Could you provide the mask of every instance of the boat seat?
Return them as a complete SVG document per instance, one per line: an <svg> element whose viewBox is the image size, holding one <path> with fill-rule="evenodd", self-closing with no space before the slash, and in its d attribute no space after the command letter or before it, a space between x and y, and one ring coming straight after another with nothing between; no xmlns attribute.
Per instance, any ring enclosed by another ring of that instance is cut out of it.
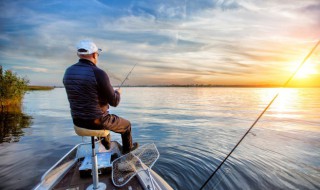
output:
<svg viewBox="0 0 320 190"><path fill-rule="evenodd" d="M92 174L93 184L89 185L86 190L104 190L108 187L107 186L105 183L99 182L98 164L97 155L95 149L95 144L94 137L107 137L110 133L110 131L108 130L103 129L101 130L93 130L79 127L75 125L74 124L74 129L76 134L80 136L91 136L92 152Z"/></svg>
<svg viewBox="0 0 320 190"><path fill-rule="evenodd" d="M110 131L108 130L102 129L104 130L93 130L79 127L75 125L74 124L74 129L77 135L80 136L88 136L103 137L107 137L110 133Z"/></svg>

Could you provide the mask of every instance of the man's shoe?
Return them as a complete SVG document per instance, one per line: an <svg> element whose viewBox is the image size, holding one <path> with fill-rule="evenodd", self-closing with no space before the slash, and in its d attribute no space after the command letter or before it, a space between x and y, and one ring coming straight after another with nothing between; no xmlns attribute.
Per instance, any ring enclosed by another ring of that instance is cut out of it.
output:
<svg viewBox="0 0 320 190"><path fill-rule="evenodd" d="M139 147L139 143L138 142L134 142L136 143L133 143L132 147L130 151L130 152L138 148Z"/></svg>
<svg viewBox="0 0 320 190"><path fill-rule="evenodd" d="M136 142L134 143L133 144L130 150L124 150L123 148L122 153L123 155L128 153L138 148L139 146L140 145Z"/></svg>

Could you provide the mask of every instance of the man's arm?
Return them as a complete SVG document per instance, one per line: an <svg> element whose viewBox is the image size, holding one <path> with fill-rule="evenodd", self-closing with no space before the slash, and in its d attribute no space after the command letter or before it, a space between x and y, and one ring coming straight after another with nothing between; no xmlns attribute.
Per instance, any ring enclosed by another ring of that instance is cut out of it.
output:
<svg viewBox="0 0 320 190"><path fill-rule="evenodd" d="M94 71L98 86L98 89L100 101L102 101L102 103L107 103L112 106L116 107L120 102L120 94L119 92L114 90L111 84L108 76L103 70L96 68L95 67Z"/></svg>

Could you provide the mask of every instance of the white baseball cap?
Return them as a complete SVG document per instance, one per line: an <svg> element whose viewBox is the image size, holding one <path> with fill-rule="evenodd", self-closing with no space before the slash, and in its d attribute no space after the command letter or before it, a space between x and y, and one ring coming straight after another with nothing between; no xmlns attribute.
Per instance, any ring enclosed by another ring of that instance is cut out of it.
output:
<svg viewBox="0 0 320 190"><path fill-rule="evenodd" d="M98 53L102 51L102 50L97 47L96 44L89 40L82 40L77 44L77 48L78 52L76 53L83 55L91 54L97 52L98 52ZM79 51L80 49L85 50L87 51Z"/></svg>

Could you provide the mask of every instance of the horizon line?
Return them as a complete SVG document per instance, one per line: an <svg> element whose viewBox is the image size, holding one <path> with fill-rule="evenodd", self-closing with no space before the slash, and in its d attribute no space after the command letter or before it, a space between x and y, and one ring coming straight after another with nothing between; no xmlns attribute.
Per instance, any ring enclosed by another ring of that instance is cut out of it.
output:
<svg viewBox="0 0 320 190"><path fill-rule="evenodd" d="M226 87L253 88L320 88L320 85L289 85L285 87L284 87L281 85L273 85L269 84L263 85L235 85L237 84L231 85L219 85L221 84L216 85L196 84L178 85L180 84L171 84L169 85L124 85L121 87L219 87L221 88ZM31 87L33 86L48 87L60 88L64 88L64 86L62 85L27 85ZM112 87L118 87L121 85L115 85Z"/></svg>

